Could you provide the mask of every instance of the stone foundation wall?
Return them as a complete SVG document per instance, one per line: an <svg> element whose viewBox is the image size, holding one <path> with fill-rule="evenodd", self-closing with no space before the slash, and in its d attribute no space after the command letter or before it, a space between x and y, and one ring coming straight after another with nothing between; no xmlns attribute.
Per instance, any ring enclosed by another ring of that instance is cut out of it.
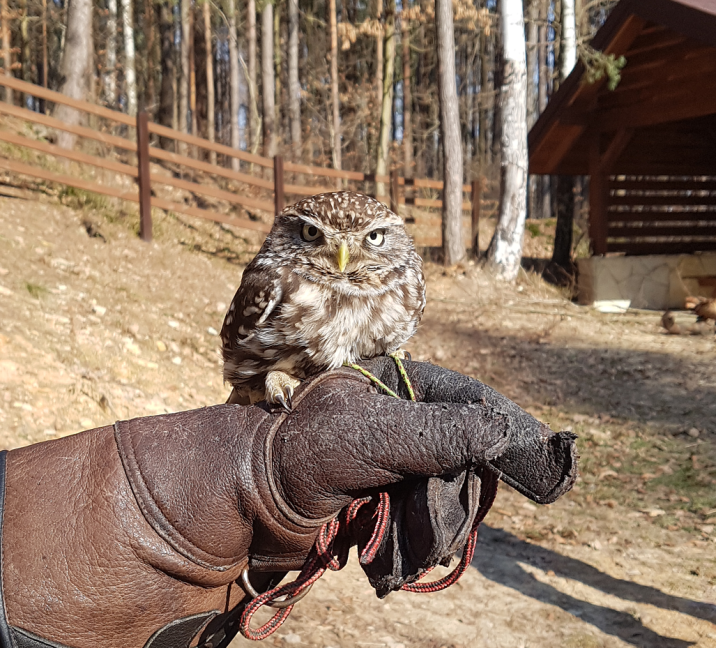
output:
<svg viewBox="0 0 716 648"><path fill-rule="evenodd" d="M683 308L685 296L691 295L716 296L716 253L698 253L689 255L666 255L595 257L578 260L579 272L579 303L587 305L597 302L630 302L630 307L660 310Z"/></svg>

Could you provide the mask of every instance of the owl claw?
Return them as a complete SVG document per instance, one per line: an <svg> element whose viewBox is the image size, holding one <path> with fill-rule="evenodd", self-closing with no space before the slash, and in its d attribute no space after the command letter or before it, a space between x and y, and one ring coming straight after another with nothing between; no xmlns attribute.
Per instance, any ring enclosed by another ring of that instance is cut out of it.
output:
<svg viewBox="0 0 716 648"><path fill-rule="evenodd" d="M265 382L265 397L267 402L272 405L279 405L289 414L292 410L292 399L295 389L300 383L300 381L285 373L280 371L272 371L267 374Z"/></svg>
<svg viewBox="0 0 716 648"><path fill-rule="evenodd" d="M275 396L276 400L286 412L290 414L292 410L291 398L285 399L281 393Z"/></svg>

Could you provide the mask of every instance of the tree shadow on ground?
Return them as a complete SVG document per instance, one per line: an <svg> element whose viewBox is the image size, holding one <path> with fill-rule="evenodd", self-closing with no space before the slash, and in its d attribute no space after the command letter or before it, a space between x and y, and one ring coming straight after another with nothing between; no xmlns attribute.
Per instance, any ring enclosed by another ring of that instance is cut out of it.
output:
<svg viewBox="0 0 716 648"><path fill-rule="evenodd" d="M682 429L688 425L716 432L716 383L713 378L712 359L705 357L701 361L669 353L613 347L572 347L551 343L538 332L531 339L517 336L496 336L484 330L460 331L458 327L446 330L444 326L440 337L451 340L460 350L467 369L472 375L519 400L517 392L527 393L535 402L558 405L563 409L597 414L606 413L614 417L641 422L657 423L676 429Z"/></svg>
<svg viewBox="0 0 716 648"><path fill-rule="evenodd" d="M628 601L647 604L666 610L675 611L712 622L716 622L716 606L670 595L652 587L612 577L588 564L522 540L506 531L483 525L480 527L479 544L472 565L486 578L546 604L556 606L604 632L639 648L682 648L693 645L693 642L663 636L644 626L637 617L629 613L594 604L564 593L548 584L541 582L519 564L526 563L545 571L550 570L557 576L578 581L585 585Z"/></svg>

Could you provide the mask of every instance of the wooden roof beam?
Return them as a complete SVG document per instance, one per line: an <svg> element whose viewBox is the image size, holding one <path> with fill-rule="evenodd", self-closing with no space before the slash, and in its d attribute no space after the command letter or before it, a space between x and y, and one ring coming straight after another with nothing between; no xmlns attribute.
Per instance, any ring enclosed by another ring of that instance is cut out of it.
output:
<svg viewBox="0 0 716 648"><path fill-rule="evenodd" d="M610 131L625 128L633 129L656 125L667 122L684 120L716 113L716 84L712 84L703 87L687 100L681 92L669 95L656 94L649 100L630 106L621 106L598 112L591 116L592 123L601 131Z"/></svg>
<svg viewBox="0 0 716 648"><path fill-rule="evenodd" d="M693 95L697 95L708 82L708 78L716 75L716 55L714 59L708 62L708 66L700 67L693 71L689 70L687 74L672 80L668 77L657 76L644 78L642 85L638 87L634 86L619 93L615 92L601 95L598 99L598 103L593 107L594 111L604 111L646 102L653 101L656 95L663 95L666 89L669 96L679 94L685 103L695 100Z"/></svg>
<svg viewBox="0 0 716 648"><path fill-rule="evenodd" d="M641 56L648 53L651 54L660 50L678 45L688 41L687 37L676 32L670 31L666 31L662 33L647 35L643 32L635 40L625 55L629 55L630 57Z"/></svg>

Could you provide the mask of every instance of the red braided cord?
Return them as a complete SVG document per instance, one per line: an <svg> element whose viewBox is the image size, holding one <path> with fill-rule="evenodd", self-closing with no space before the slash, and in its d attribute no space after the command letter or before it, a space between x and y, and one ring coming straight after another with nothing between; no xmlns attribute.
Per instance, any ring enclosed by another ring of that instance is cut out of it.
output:
<svg viewBox="0 0 716 648"><path fill-rule="evenodd" d="M265 624L256 630L250 629L250 622L253 616L261 607L282 596L292 597L299 594L318 580L325 572L328 564L332 561L333 557L330 553L333 542L340 526L335 518L321 527L314 547L316 555L307 561L296 580L268 591L253 599L246 607L240 619L240 631L245 638L252 640L261 640L269 636L279 628L288 617L294 606L292 605L280 610Z"/></svg>
<svg viewBox="0 0 716 648"><path fill-rule="evenodd" d="M360 563L364 565L370 564L374 559L378 549L382 543L390 517L390 500L387 492L380 492L380 500L377 509L377 520L375 529L369 541L360 556Z"/></svg>

